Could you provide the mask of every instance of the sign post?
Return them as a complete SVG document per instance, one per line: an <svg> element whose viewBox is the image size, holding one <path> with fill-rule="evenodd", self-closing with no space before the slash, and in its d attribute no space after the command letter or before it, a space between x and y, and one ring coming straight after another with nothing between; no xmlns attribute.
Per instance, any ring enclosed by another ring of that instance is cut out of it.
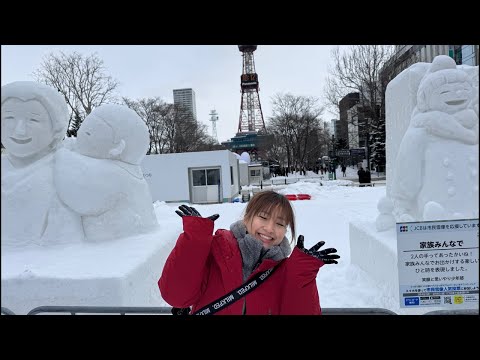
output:
<svg viewBox="0 0 480 360"><path fill-rule="evenodd" d="M433 306L437 306L449 308L478 308L479 300L479 219L467 219L465 220L456 220L400 223L396 223L397 237L397 242L400 306L404 308L413 308Z"/></svg>

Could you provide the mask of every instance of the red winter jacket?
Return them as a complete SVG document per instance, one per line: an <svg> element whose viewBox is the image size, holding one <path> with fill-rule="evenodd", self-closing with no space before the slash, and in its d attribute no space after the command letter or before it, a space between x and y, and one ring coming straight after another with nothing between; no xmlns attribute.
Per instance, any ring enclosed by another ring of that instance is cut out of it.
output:
<svg viewBox="0 0 480 360"><path fill-rule="evenodd" d="M221 297L243 284L242 271L242 258L238 243L232 232L228 230L220 229L212 236L214 222L207 218L186 216L182 218L184 231L179 237L175 246L167 260L158 283L163 299L173 307L183 308L191 306L193 312ZM244 302L246 302L246 315L320 315L321 311L316 283L316 276L320 267L324 265L323 261L304 253L295 247L291 255L257 288L242 298L217 313L227 315L241 315ZM278 262L267 258L252 272L249 278L274 266Z"/></svg>

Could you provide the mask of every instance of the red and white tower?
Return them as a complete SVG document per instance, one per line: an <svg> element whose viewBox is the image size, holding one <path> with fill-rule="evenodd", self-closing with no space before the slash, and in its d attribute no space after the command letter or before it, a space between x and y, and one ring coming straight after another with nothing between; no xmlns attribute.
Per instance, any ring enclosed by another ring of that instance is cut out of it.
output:
<svg viewBox="0 0 480 360"><path fill-rule="evenodd" d="M255 70L254 56L253 52L257 49L257 45L238 45L240 52L242 52L243 60L243 68L241 78L241 105L238 129L238 133L265 132L265 125L259 97L259 88L258 75Z"/></svg>

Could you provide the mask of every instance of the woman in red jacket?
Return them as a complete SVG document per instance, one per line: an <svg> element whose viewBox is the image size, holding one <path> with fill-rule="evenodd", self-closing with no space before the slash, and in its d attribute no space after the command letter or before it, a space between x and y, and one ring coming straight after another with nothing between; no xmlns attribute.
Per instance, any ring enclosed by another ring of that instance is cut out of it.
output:
<svg viewBox="0 0 480 360"><path fill-rule="evenodd" d="M285 235L289 226L292 234L292 243L295 238L295 223L293 210L289 201L284 196L273 191L264 191L255 195L249 202L243 219L232 224L230 230L218 229L213 236L214 221L220 216L216 214L204 219L193 207L183 205L175 212L183 218L183 231L167 260L158 283L163 299L175 308L187 308L192 306L192 314L234 290L260 273L278 265L268 278L259 286L240 299L221 309L217 314L234 315L320 315L321 311L316 283L316 277L319 269L325 264L337 263L336 249L319 250L324 243L320 242L308 250L303 248L303 235L299 236L293 251Z"/></svg>

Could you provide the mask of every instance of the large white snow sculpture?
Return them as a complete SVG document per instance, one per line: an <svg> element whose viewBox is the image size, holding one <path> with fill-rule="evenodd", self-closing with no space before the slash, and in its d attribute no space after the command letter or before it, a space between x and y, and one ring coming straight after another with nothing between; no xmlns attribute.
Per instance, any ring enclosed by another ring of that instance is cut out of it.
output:
<svg viewBox="0 0 480 360"><path fill-rule="evenodd" d="M392 186L392 197L394 205L394 214L398 222L409 221L425 221L468 218L478 218L478 150L479 128L478 103L478 86L468 74L457 67L453 59L447 56L437 56L432 63L429 70L420 83L417 94L417 104L412 114L410 124L401 142L395 165L395 176Z"/></svg>
<svg viewBox="0 0 480 360"><path fill-rule="evenodd" d="M59 200L55 191L53 178L54 154L60 146L68 125L69 114L65 100L58 91L46 85L28 81L19 81L4 85L1 89L1 141L7 153L1 155L1 237L2 245L15 246L31 244L44 245L55 243L75 242L83 240L83 233L79 216L66 207Z"/></svg>
<svg viewBox="0 0 480 360"><path fill-rule="evenodd" d="M97 107L84 120L78 132L76 144L72 147L74 151L63 148L56 155L55 180L57 191L61 200L80 215L87 240L95 242L114 239L150 232L158 226L154 211L149 187L143 176L140 164L146 153L149 143L149 133L146 125L136 112L125 106L108 104Z"/></svg>

